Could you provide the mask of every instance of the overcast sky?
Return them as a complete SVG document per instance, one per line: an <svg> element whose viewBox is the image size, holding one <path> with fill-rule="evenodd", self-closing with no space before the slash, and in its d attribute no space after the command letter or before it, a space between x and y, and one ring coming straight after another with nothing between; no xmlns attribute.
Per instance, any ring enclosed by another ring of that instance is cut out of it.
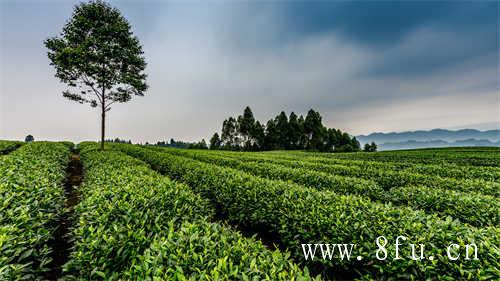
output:
<svg viewBox="0 0 500 281"><path fill-rule="evenodd" d="M146 57L149 89L144 97L137 97L128 103L114 106L107 116L107 136L150 142L172 138L184 140L209 139L213 132L220 131L224 118L239 115L248 104L258 119L265 121L283 110L304 115L310 107L319 110L326 126L339 128L353 134L439 128L471 128L489 129L500 125L499 46L499 2L387 2L379 3L357 2L221 2L111 1L129 21L143 45ZM97 140L100 135L99 112L88 105L81 105L63 98L61 92L65 87L54 76L55 71L49 64L42 41L48 37L58 35L78 1L16 1L0 0L0 87L0 139L22 139L29 133L40 139Z"/></svg>

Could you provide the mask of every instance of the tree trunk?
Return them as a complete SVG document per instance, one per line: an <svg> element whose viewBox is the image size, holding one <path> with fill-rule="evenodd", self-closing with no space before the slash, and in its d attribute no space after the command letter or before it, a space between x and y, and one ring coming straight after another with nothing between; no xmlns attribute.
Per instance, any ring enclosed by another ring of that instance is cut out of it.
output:
<svg viewBox="0 0 500 281"><path fill-rule="evenodd" d="M102 87L102 91L101 110L101 151L104 151L105 131L105 119L106 107L105 90L105 86L103 83Z"/></svg>
<svg viewBox="0 0 500 281"><path fill-rule="evenodd" d="M105 133L105 107L103 102L102 106L101 121L101 151L104 151L104 147Z"/></svg>

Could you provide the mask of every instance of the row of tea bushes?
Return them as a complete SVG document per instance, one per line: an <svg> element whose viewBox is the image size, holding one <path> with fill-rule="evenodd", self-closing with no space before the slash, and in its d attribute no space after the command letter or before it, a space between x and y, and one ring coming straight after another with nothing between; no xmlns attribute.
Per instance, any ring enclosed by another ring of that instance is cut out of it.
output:
<svg viewBox="0 0 500 281"><path fill-rule="evenodd" d="M240 159L253 158L279 160L288 160L312 163L316 163L354 167L367 168L371 169L376 168L388 171L402 171L412 173L422 174L430 176L438 176L442 178L450 178L460 180L478 180L500 182L500 168L497 166L482 166L460 165L436 161L436 163L418 163L394 161L377 161L377 159L363 159L363 157L355 158L359 154L345 153L329 153L331 154L294 151L277 151L255 152L240 152L215 150L205 151L203 152L210 152L231 157L236 157ZM397 153L404 155L405 151ZM468 151L460 153L467 155ZM440 157L436 156L437 160Z"/></svg>
<svg viewBox="0 0 500 281"><path fill-rule="evenodd" d="M347 160L339 161L343 164L336 164L339 160L320 157L315 157L287 158L276 157L277 154L244 154L240 155L233 153L231 154L227 153L223 155L235 159L263 163L279 164L289 167L298 168L338 175L342 176L353 177L374 181L381 187L387 190L396 187L420 185L431 187L447 189L468 192L475 192L500 197L500 183L481 179L464 179L460 180L406 171L399 171L391 170L390 167L381 167L377 164L371 164L374 162L368 162L363 165L359 165L357 161ZM216 153L210 152L199 151L191 154L222 156ZM169 149L168 151L180 153L180 150ZM444 166L442 169L447 170Z"/></svg>
<svg viewBox="0 0 500 281"><path fill-rule="evenodd" d="M265 279L270 280L310 280L309 275L289 260L286 253L268 250L259 242L252 238L246 238L225 226L208 222L214 218L214 210L211 203L195 194L186 186L174 182L152 170L143 162L117 151L99 151L96 144L82 142L80 146L85 175L85 180L80 190L81 200L75 210L77 223L72 233L75 243L71 259L65 266L66 278L81 280L181 280L192 279L215 280Z"/></svg>
<svg viewBox="0 0 500 281"><path fill-rule="evenodd" d="M310 155L306 154L301 156L295 155L284 154L273 154L273 158L284 158L290 160L296 160L300 157L300 160L315 163L334 164L362 167L376 168L393 171L403 171L412 173L416 173L445 178L451 178L461 180L465 179L474 180L494 181L499 182L500 180L500 168L492 166L490 167L479 167L467 165L463 166L451 164L431 164L433 163L424 164L401 162L377 161L338 158L317 156L316 154Z"/></svg>
<svg viewBox="0 0 500 281"><path fill-rule="evenodd" d="M391 189L386 195L385 201L391 202L400 205L409 206L413 208L428 211L429 213L436 212L440 214L454 218L471 225L480 227L487 226L500 226L500 201L496 197L472 193L468 193L445 189L422 186L404 186L406 187L395 188Z"/></svg>
<svg viewBox="0 0 500 281"><path fill-rule="evenodd" d="M23 142L17 141L0 140L0 155L7 154L14 150L23 144Z"/></svg>
<svg viewBox="0 0 500 281"><path fill-rule="evenodd" d="M346 196L327 191L319 191L290 183L259 178L237 170L221 167L191 159L129 145L116 145L115 147L133 156L148 162L155 169L186 183L199 194L215 203L231 221L258 229L266 229L277 236L282 246L290 249L296 260L302 260L305 264L328 273L334 271L352 272L375 279L412 279L416 280L431 279L455 280L460 279L493 279L498 276L499 260L500 230L495 227L479 229L450 220L443 221L436 216L406 208L396 208L354 196ZM354 255L361 255L362 261L336 258L305 263L301 243L352 243L357 245ZM393 244L387 245L387 259L378 261L375 257L378 248L374 240L381 235L392 239L403 234L414 244L422 243L426 245L426 257L433 255L433 260L409 261L410 251L408 246L400 249L399 254L405 258L396 261ZM450 261L445 251L451 243L466 244L477 243L480 259Z"/></svg>
<svg viewBox="0 0 500 281"><path fill-rule="evenodd" d="M265 163L258 163L246 162L233 158L200 151L191 151L175 149L153 148L148 148L161 152L171 153L171 154L190 157L201 161L229 167L244 171L255 175L277 180L290 180L294 182L320 190L327 190L345 194L362 195L374 198L381 198L384 192L375 182L368 180L327 174L300 168L291 168L280 165Z"/></svg>
<svg viewBox="0 0 500 281"><path fill-rule="evenodd" d="M452 164L462 166L495 167L500 167L500 148L496 147L458 147L456 148L439 148L421 149L398 151L385 151L373 153L335 153L327 154L315 153L316 156L338 158L376 161L395 162L413 163L422 164Z"/></svg>
<svg viewBox="0 0 500 281"><path fill-rule="evenodd" d="M61 143L37 142L24 145L10 154L0 158L0 280L38 280L48 271L51 260L51 249L48 244L57 228L57 222L64 211L64 192L63 183L66 174L65 170L69 159L69 149Z"/></svg>
<svg viewBox="0 0 500 281"><path fill-rule="evenodd" d="M395 187L384 192L374 181L350 177L336 176L329 173L315 171L308 168L319 166L311 163L302 163L298 161L285 161L278 160L274 162L266 160L260 162L257 155L253 157L254 162L244 162L235 157L220 156L209 152L172 149L156 148L157 151L190 157L201 161L234 168L259 176L271 179L290 181L320 190L327 190L334 191L340 194L352 194L366 196L373 200L384 202L390 202L400 205L406 205L432 213L436 212L444 216L450 216L455 219L477 226L500 225L500 202L495 197L474 193L459 192L443 188L414 185L406 185L402 187ZM243 161L250 158L241 157ZM286 163L295 168L289 168ZM351 168L345 166L346 170Z"/></svg>

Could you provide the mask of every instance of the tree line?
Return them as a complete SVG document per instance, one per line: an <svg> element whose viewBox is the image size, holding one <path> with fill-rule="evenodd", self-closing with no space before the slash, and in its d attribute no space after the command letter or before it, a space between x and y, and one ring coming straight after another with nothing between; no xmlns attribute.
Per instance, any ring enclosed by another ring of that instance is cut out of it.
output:
<svg viewBox="0 0 500 281"><path fill-rule="evenodd" d="M284 111L274 118L269 120L265 125L256 120L251 109L247 106L244 110L243 114L236 117L230 117L223 122L221 134L214 133L210 141L210 149L217 149L247 151L276 150L310 150L326 152L331 152L335 151L342 152L360 151L360 144L355 138L344 132L338 129L325 127L322 123L322 118L319 112L310 109L304 119L302 115L298 116L292 111L288 117Z"/></svg>
<svg viewBox="0 0 500 281"><path fill-rule="evenodd" d="M112 139L106 139L105 142L114 143L123 143L132 144L132 141L130 140L126 141L128 140L123 139L123 140L117 137L118 138Z"/></svg>
<svg viewBox="0 0 500 281"><path fill-rule="evenodd" d="M198 149L208 149L208 146L204 138L201 141L197 142L193 142L177 141L172 138L171 137L170 141L159 141L155 144L158 146L170 147L177 148Z"/></svg>

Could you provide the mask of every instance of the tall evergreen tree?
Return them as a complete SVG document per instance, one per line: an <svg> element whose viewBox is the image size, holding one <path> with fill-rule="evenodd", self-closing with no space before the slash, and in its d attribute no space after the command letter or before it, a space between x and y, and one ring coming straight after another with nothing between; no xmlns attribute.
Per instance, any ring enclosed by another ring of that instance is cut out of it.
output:
<svg viewBox="0 0 500 281"><path fill-rule="evenodd" d="M299 128L300 128L299 147L301 149L306 149L308 145L308 136L305 131L305 120L303 116L301 114L298 119Z"/></svg>
<svg viewBox="0 0 500 281"><path fill-rule="evenodd" d="M292 149L296 149L300 148L300 139L302 132L302 131L297 115L293 112L291 112L288 123L288 128L287 137L289 144L289 148Z"/></svg>
<svg viewBox="0 0 500 281"><path fill-rule="evenodd" d="M345 132L343 132L343 133L339 131L339 142L337 147L335 147L335 151L342 152L348 152L359 151L360 149L360 144L355 137L351 137Z"/></svg>
<svg viewBox="0 0 500 281"><path fill-rule="evenodd" d="M328 151L332 151L338 146L339 140L339 135L336 129L330 128L328 129L327 130L327 139L326 150Z"/></svg>
<svg viewBox="0 0 500 281"><path fill-rule="evenodd" d="M278 145L280 149L289 149L289 142L288 138L289 130L288 118L284 111L282 111L276 118L275 120L277 133L278 135Z"/></svg>
<svg viewBox="0 0 500 281"><path fill-rule="evenodd" d="M351 140L350 145L351 143L352 151L360 151L361 147L360 143L359 142L356 138L357 137L352 137Z"/></svg>
<svg viewBox="0 0 500 281"><path fill-rule="evenodd" d="M223 124L222 133L221 137L223 145L225 149L238 149L239 145L238 128L236 119L234 117L230 117L224 121Z"/></svg>
<svg viewBox="0 0 500 281"><path fill-rule="evenodd" d="M251 131L251 135L255 142L252 147L252 151L253 149L255 151L264 149L265 139L265 129L263 125L258 121L256 121L253 126Z"/></svg>
<svg viewBox="0 0 500 281"><path fill-rule="evenodd" d="M304 131L308 138L308 143L307 148L314 150L320 150L320 151L324 149L326 132L326 128L322 124L321 115L317 112L311 109L307 113L304 124Z"/></svg>
<svg viewBox="0 0 500 281"><path fill-rule="evenodd" d="M276 125L275 120L271 119L267 122L266 126L265 135L265 141L264 149L267 150L275 150L279 148L279 134Z"/></svg>
<svg viewBox="0 0 500 281"><path fill-rule="evenodd" d="M205 139L202 139L198 144L198 149L208 149L207 143L206 143Z"/></svg>
<svg viewBox="0 0 500 281"><path fill-rule="evenodd" d="M307 149L325 152L340 151L360 151L360 145L356 138L351 136L337 129L331 128L326 128L322 123L322 118L319 112L313 110L309 110L305 119L301 114L299 117L292 111L289 118L283 110L279 115L274 118L269 120L265 126L255 119L250 107L246 107L242 115L239 115L237 119L230 117L223 122L222 134L220 140L218 134L213 135L210 142L212 148L219 146L228 149L249 151L264 150L289 149Z"/></svg>
<svg viewBox="0 0 500 281"><path fill-rule="evenodd" d="M210 149L220 149L221 145L221 141L218 133L214 133L211 139L210 140Z"/></svg>
<svg viewBox="0 0 500 281"><path fill-rule="evenodd" d="M239 133L241 136L244 148L247 150L252 147L255 142L255 139L253 135L252 137L252 130L254 129L255 123L255 119L251 110L250 107L247 106L244 110L243 116L240 115L238 118L238 125Z"/></svg>

